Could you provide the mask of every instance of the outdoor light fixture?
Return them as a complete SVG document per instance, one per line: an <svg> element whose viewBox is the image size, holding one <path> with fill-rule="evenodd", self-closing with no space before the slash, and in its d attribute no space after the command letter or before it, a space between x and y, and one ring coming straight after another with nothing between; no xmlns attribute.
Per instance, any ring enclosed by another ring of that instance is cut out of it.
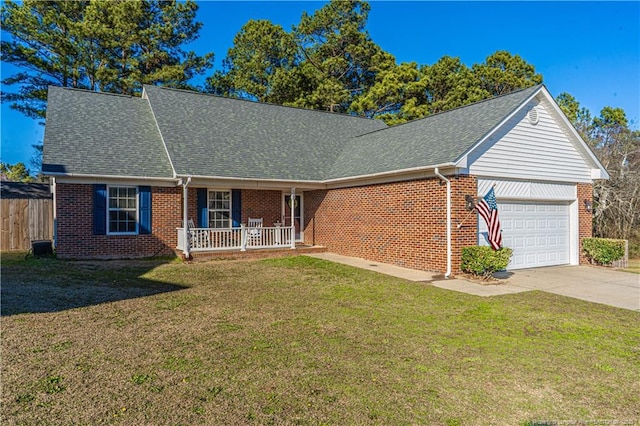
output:
<svg viewBox="0 0 640 426"><path fill-rule="evenodd" d="M475 201L473 196L471 195L465 195L465 199L466 205L467 210L472 211L475 207Z"/></svg>
<svg viewBox="0 0 640 426"><path fill-rule="evenodd" d="M591 213L592 211L592 201L587 199L585 199L584 202L585 208L587 212Z"/></svg>

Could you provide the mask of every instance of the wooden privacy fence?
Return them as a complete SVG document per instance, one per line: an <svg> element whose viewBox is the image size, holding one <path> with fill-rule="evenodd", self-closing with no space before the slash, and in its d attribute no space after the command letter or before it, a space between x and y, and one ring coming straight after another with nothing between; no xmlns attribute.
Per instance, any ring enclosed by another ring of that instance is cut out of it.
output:
<svg viewBox="0 0 640 426"><path fill-rule="evenodd" d="M1 233L0 244L0 250L4 251L13 250L31 250L31 242L35 240L53 240L54 227L53 222L53 200L50 198L14 198L15 194L7 194L8 184L3 181L2 196L0 203Z"/></svg>

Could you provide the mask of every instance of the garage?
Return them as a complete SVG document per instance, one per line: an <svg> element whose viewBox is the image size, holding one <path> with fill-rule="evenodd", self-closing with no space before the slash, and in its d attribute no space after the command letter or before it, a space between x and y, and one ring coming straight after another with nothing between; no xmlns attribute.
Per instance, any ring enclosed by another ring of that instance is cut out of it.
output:
<svg viewBox="0 0 640 426"><path fill-rule="evenodd" d="M566 264L570 263L569 252L570 248L569 215L569 203L547 203L503 202L498 204L498 208L503 232L503 245L512 248L514 252L509 265L509 269L515 269Z"/></svg>
<svg viewBox="0 0 640 426"><path fill-rule="evenodd" d="M479 179L479 196L483 195L493 185L497 197L498 211L502 232L503 246L513 249L513 254L507 269L517 269L572 264L576 263L576 251L577 215L575 211L577 194L575 185L532 181L497 180ZM486 238L486 225L480 217L478 223L478 244L488 245Z"/></svg>

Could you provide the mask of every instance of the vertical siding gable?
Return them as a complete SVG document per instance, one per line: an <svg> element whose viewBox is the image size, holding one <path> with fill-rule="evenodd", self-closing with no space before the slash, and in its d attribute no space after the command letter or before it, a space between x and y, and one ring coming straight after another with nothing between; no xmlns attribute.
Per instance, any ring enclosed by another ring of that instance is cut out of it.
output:
<svg viewBox="0 0 640 426"><path fill-rule="evenodd" d="M591 168L576 145L577 141L572 141L545 104L534 100L524 107L490 138L468 156L469 173L479 176L492 176L510 178L551 180L573 182L591 182ZM535 125L530 123L527 116L528 111L535 106L538 112L539 122Z"/></svg>

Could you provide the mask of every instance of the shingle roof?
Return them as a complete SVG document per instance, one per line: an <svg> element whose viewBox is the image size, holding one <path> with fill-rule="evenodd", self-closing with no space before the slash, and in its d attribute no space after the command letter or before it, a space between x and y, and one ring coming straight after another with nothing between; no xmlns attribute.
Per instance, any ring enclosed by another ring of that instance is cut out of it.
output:
<svg viewBox="0 0 640 426"><path fill-rule="evenodd" d="M388 172L455 162L479 141L539 90L541 86L536 86L393 127L389 127L379 121L338 114L219 97L195 92L150 86L144 86L146 99L54 87L50 87L47 113L43 159L43 172L58 173L142 177L173 177L173 170L180 175L258 179L319 181Z"/></svg>
<svg viewBox="0 0 640 426"><path fill-rule="evenodd" d="M43 156L43 172L116 176L153 177L172 177L173 173L159 134L146 100L133 97L62 88L49 86Z"/></svg>
<svg viewBox="0 0 640 426"><path fill-rule="evenodd" d="M188 91L145 86L145 91L170 155L177 174L271 179L322 180L337 158L346 142L352 137L387 127L383 122L345 115L225 98Z"/></svg>
<svg viewBox="0 0 640 426"><path fill-rule="evenodd" d="M53 198L49 185L40 183L27 183L3 181L0 184L0 198L5 199L49 199Z"/></svg>
<svg viewBox="0 0 640 426"><path fill-rule="evenodd" d="M530 97L540 89L539 85L498 97L479 102L371 133L362 135L351 140L325 177L326 179L365 175L455 162L469 149Z"/></svg>

